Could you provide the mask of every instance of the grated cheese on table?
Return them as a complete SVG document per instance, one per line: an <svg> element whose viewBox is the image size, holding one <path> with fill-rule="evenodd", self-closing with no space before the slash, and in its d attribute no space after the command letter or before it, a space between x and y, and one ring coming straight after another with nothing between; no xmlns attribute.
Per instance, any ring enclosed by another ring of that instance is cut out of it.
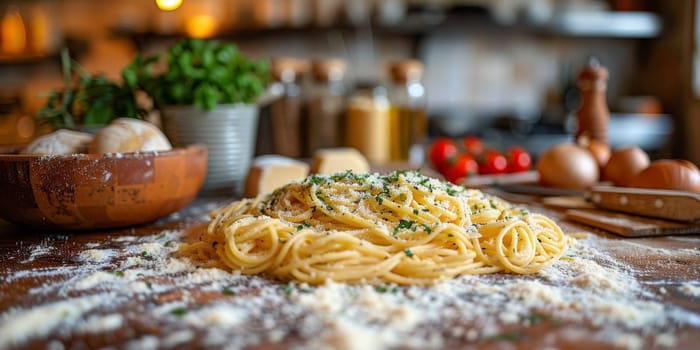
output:
<svg viewBox="0 0 700 350"><path fill-rule="evenodd" d="M682 327L700 327L700 315L662 301L663 287L656 291L636 278L638 272L621 263L600 247L603 238L592 236L577 242L566 253L567 257L531 276L501 274L459 277L431 287L384 285L349 285L330 282L317 288L304 284L274 282L264 277L241 275L214 268L200 268L176 253L185 231L167 231L145 236L124 236L113 238L107 248L90 242L75 258L76 265L19 271L4 277L2 288L38 277L51 277L48 282L29 289L31 295L61 300L37 305L18 306L0 313L0 349L22 347L44 339L44 348L61 348L62 342L76 335L139 330L112 347L131 349L183 348L193 343L215 348L240 349L275 343L293 349L381 349L404 348L439 349L458 345L516 341L522 330L546 322L554 325L556 334L546 334L536 345L541 348L557 348L557 337L572 342L583 340L592 333L595 340L621 349L672 348L678 343L673 330ZM41 247L26 247L30 258L51 253L52 242L42 242ZM698 297L699 281L684 283L678 290ZM581 324L594 325L592 332L579 329ZM686 254L698 254L693 249Z"/></svg>
<svg viewBox="0 0 700 350"><path fill-rule="evenodd" d="M680 286L679 290L684 293L690 296L696 297L700 297L700 285L695 285L691 283L687 282Z"/></svg>
<svg viewBox="0 0 700 350"><path fill-rule="evenodd" d="M88 316L82 323L83 324L78 324L76 328L80 331L91 333L95 333L113 331L123 326L124 321L124 317L120 314L110 314L105 316L99 315Z"/></svg>

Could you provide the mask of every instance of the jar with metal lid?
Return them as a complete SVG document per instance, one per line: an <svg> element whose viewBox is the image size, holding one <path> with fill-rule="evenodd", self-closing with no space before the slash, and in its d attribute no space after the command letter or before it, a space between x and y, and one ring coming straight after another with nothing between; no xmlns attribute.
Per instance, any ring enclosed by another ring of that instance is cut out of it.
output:
<svg viewBox="0 0 700 350"><path fill-rule="evenodd" d="M305 138L303 134L304 126L303 113L304 109L303 78L308 71L309 65L307 60L292 58L279 58L273 60L273 76L275 83L281 90L281 97L272 102L270 109L270 114L273 150L278 154L291 157L303 157L305 147L303 142Z"/></svg>
<svg viewBox="0 0 700 350"><path fill-rule="evenodd" d="M421 61L410 59L393 62L389 67L389 71L391 79L390 94L391 107L389 125L390 160L395 161L407 161L418 165L422 163L424 158L424 149L427 131L426 104L426 93L421 81L423 66Z"/></svg>
<svg viewBox="0 0 700 350"><path fill-rule="evenodd" d="M327 148L341 146L343 137L341 131L347 90L345 82L346 62L340 59L320 59L312 62L312 73L314 81L310 94L308 108L308 130L307 141L309 155L321 148Z"/></svg>
<svg viewBox="0 0 700 350"><path fill-rule="evenodd" d="M345 137L346 145L355 148L367 157L370 162L377 163L387 162L390 158L389 141L389 122L390 104L386 87L373 83L359 83L348 101L345 118Z"/></svg>

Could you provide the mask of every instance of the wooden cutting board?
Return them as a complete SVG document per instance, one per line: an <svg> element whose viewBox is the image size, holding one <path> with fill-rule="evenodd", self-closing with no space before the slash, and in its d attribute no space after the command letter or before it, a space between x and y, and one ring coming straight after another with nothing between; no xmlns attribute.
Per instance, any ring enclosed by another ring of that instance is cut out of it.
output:
<svg viewBox="0 0 700 350"><path fill-rule="evenodd" d="M689 223L642 217L634 215L597 209L570 209L565 212L565 218L569 220L585 224L627 237L637 237L682 234L700 234L700 222Z"/></svg>
<svg viewBox="0 0 700 350"><path fill-rule="evenodd" d="M700 194L686 191L621 187L607 186L593 186L587 196L593 204L601 208L657 218L691 222L700 222Z"/></svg>

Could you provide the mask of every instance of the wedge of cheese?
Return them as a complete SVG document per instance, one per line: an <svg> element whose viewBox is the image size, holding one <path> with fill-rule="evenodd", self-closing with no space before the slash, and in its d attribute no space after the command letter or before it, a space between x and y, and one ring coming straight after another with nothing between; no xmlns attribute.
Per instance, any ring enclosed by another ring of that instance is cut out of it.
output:
<svg viewBox="0 0 700 350"><path fill-rule="evenodd" d="M278 155L264 155L256 158L253 161L246 180L244 193L244 197L251 198L264 193L269 193L282 186L292 181L300 181L306 178L309 173L309 164L291 158Z"/></svg>
<svg viewBox="0 0 700 350"><path fill-rule="evenodd" d="M366 157L362 155L359 151L353 148L330 148L328 149L322 149L315 152L312 161L311 172L317 174L332 174L338 172L349 170L358 173L370 171L370 166Z"/></svg>

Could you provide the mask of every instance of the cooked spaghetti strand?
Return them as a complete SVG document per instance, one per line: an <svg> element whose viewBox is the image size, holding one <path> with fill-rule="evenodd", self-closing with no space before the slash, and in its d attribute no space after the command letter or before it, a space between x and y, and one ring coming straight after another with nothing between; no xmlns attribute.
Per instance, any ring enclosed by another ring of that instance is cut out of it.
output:
<svg viewBox="0 0 700 350"><path fill-rule="evenodd" d="M502 271L524 274L534 273L563 256L570 240L552 220L542 215L530 213L503 200L473 189L466 189L412 172L393 172L389 175L341 173L326 176L312 175L303 181L290 183L270 194L251 199L244 199L213 211L207 232L200 241L184 247L184 251L199 259L219 259L226 266L243 274L267 274L283 280L295 280L316 284L330 280L357 283L429 284L463 274L481 274Z"/></svg>

